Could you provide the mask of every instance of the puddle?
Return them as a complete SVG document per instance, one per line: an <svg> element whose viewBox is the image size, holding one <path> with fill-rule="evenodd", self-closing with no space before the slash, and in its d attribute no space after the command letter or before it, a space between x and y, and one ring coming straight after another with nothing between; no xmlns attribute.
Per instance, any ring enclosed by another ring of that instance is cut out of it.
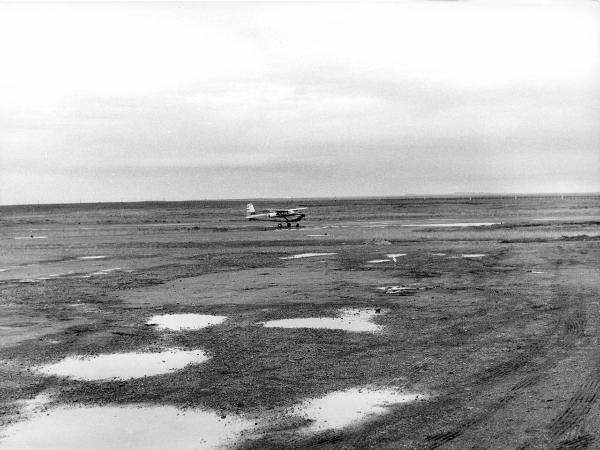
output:
<svg viewBox="0 0 600 450"><path fill-rule="evenodd" d="M293 256L285 257L281 257L280 259L286 260L291 259L295 259L311 257L324 256L328 256L338 254L336 253L302 253L304 254L291 255Z"/></svg>
<svg viewBox="0 0 600 450"><path fill-rule="evenodd" d="M38 395L32 399L23 400L18 403L22 403L23 412L27 413L31 413L39 411L43 408L48 404L49 404L53 397L50 393L45 392Z"/></svg>
<svg viewBox="0 0 600 450"><path fill-rule="evenodd" d="M85 256L79 257L76 259L83 260L89 260L100 259L104 259L108 257L103 255L98 255L96 256Z"/></svg>
<svg viewBox="0 0 600 450"><path fill-rule="evenodd" d="M385 255L389 258L395 258L405 256L407 255L403 253L397 253L395 254L387 254Z"/></svg>
<svg viewBox="0 0 600 450"><path fill-rule="evenodd" d="M18 283L37 283L40 281L37 279L22 279L18 280Z"/></svg>
<svg viewBox="0 0 600 450"><path fill-rule="evenodd" d="M484 257L487 255L483 254L462 254L461 256L464 258L479 258Z"/></svg>
<svg viewBox="0 0 600 450"><path fill-rule="evenodd" d="M329 235L326 234L310 234L305 236L309 237L324 237Z"/></svg>
<svg viewBox="0 0 600 450"><path fill-rule="evenodd" d="M33 236L25 236L15 237L14 239L18 240L33 239L46 239L49 237L45 236L35 236L31 235Z"/></svg>
<svg viewBox="0 0 600 450"><path fill-rule="evenodd" d="M59 362L38 367L37 371L46 375L53 375L87 380L126 379L162 374L183 368L189 364L199 364L209 359L205 352L198 350L189 351L174 349L170 349L161 352L153 353L143 353L133 352L127 353L105 354L94 356L78 356L65 358Z"/></svg>
<svg viewBox="0 0 600 450"><path fill-rule="evenodd" d="M356 332L377 332L382 331L383 327L372 322L371 319L379 313L374 309L343 309L339 310L340 315L336 317L314 317L274 320L265 322L264 326L270 328L309 328L332 329Z"/></svg>
<svg viewBox="0 0 600 450"><path fill-rule="evenodd" d="M392 388L380 389L373 387L371 388L354 388L330 393L322 397L306 401L294 408L294 414L312 421L309 425L299 430L305 433L314 433L332 429L340 429L367 421L383 414L390 412L392 407L399 404L413 402L420 399L426 399L426 395L414 393L408 393Z"/></svg>
<svg viewBox="0 0 600 450"><path fill-rule="evenodd" d="M171 330L177 331L184 330L194 330L204 328L210 326L219 324L225 321L227 317L223 316L196 314L168 314L164 315L157 315L150 318L146 324L149 325L156 325L158 329Z"/></svg>
<svg viewBox="0 0 600 450"><path fill-rule="evenodd" d="M430 253L430 255L435 256L446 256L446 253Z"/></svg>
<svg viewBox="0 0 600 450"><path fill-rule="evenodd" d="M4 272L10 270L8 269L0 269L0 272Z"/></svg>
<svg viewBox="0 0 600 450"><path fill-rule="evenodd" d="M92 272L91 275L107 275L115 271L119 271L122 269L120 268L110 268L108 269L103 269L99 271L95 272Z"/></svg>
<svg viewBox="0 0 600 450"><path fill-rule="evenodd" d="M240 438L243 432L254 427L254 423L239 416L231 415L224 417L215 412L191 409L182 410L172 406L148 406L137 404L122 406L111 406L61 407L30 413L28 419L9 426L3 430L0 445L3 449L45 448L62 449L74 449L89 448L110 450L119 448L136 449L212 449L230 445Z"/></svg>
<svg viewBox="0 0 600 450"><path fill-rule="evenodd" d="M375 264L387 262L392 262L392 260L390 259L373 259L375 260L370 260L366 262L370 264Z"/></svg>
<svg viewBox="0 0 600 450"><path fill-rule="evenodd" d="M404 295L414 293L419 290L423 290L423 287L409 286L391 286L387 287L382 287L377 289L384 290L386 294L391 295Z"/></svg>
<svg viewBox="0 0 600 450"><path fill-rule="evenodd" d="M540 271L531 271L531 273L536 274L543 274L546 272Z"/></svg>

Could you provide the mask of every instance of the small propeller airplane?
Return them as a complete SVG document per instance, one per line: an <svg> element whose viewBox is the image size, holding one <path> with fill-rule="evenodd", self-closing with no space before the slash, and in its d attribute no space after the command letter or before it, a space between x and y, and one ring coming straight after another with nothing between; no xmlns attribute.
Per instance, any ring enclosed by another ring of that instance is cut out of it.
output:
<svg viewBox="0 0 600 450"><path fill-rule="evenodd" d="M278 228L283 228L284 222L289 229L292 222L296 222L296 227L300 226L298 222L304 218L305 214L298 211L308 209L304 207L288 209L269 209L263 210L257 213L252 203L248 203L246 209L246 219L250 221L269 221L278 222Z"/></svg>

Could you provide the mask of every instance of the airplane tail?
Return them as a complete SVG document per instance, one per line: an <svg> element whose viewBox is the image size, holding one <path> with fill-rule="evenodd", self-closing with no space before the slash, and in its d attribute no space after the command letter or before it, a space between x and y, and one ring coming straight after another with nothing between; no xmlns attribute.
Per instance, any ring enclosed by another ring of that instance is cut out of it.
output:
<svg viewBox="0 0 600 450"><path fill-rule="evenodd" d="M255 213L255 209L252 203L248 203L246 209L247 215L254 215Z"/></svg>

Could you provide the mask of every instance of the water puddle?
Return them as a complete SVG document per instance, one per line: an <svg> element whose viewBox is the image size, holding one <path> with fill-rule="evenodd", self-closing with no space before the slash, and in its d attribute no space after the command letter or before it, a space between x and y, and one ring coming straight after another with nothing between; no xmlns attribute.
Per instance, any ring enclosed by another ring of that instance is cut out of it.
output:
<svg viewBox="0 0 600 450"><path fill-rule="evenodd" d="M121 271L121 268L111 268L107 269L103 269L99 271L95 272L92 272L91 275L107 275L115 271Z"/></svg>
<svg viewBox="0 0 600 450"><path fill-rule="evenodd" d="M329 235L326 234L310 234L305 236L309 237L324 237Z"/></svg>
<svg viewBox="0 0 600 450"><path fill-rule="evenodd" d="M28 413L38 412L42 409L48 404L49 404L53 397L49 392L45 392L38 395L32 399L23 400L19 401L22 405L23 412Z"/></svg>
<svg viewBox="0 0 600 450"><path fill-rule="evenodd" d="M427 398L424 394L408 393L393 388L379 389L374 387L354 388L330 393L322 397L306 401L294 408L294 414L302 417L311 421L309 425L299 431L306 433L314 433L332 429L340 429L373 419L377 416L390 412L392 407L399 404L413 402L417 400Z"/></svg>
<svg viewBox="0 0 600 450"><path fill-rule="evenodd" d="M82 256L77 258L77 259L82 260L87 260L104 259L108 257L109 256L101 255L97 255L93 256Z"/></svg>
<svg viewBox="0 0 600 450"><path fill-rule="evenodd" d="M14 239L18 240L35 239L46 239L49 237L45 236L36 236L30 235L32 236L23 236L15 237Z"/></svg>
<svg viewBox="0 0 600 450"><path fill-rule="evenodd" d="M52 278L56 278L72 274L73 272L68 272L64 273L56 273L48 275L48 277Z"/></svg>
<svg viewBox="0 0 600 450"><path fill-rule="evenodd" d="M206 353L200 350L189 351L174 349L170 349L161 352L153 353L144 353L134 352L126 353L104 354L96 356L77 356L67 357L56 363L48 364L37 368L38 372L47 375L53 375L86 380L125 379L156 375L166 373L183 368L189 364L198 364L206 361L210 358Z"/></svg>
<svg viewBox="0 0 600 450"><path fill-rule="evenodd" d="M375 260L370 260L366 262L370 264L375 264L388 262L392 262L392 260L390 259L373 259Z"/></svg>
<svg viewBox="0 0 600 450"><path fill-rule="evenodd" d="M406 256L406 254L402 253L397 253L393 254L386 254L387 257L393 259L399 257Z"/></svg>
<svg viewBox="0 0 600 450"><path fill-rule="evenodd" d="M531 273L534 274L543 274L546 272L540 271L533 271L532 269Z"/></svg>
<svg viewBox="0 0 600 450"><path fill-rule="evenodd" d="M462 254L461 256L464 258L479 258L484 257L487 255L483 254Z"/></svg>
<svg viewBox="0 0 600 450"><path fill-rule="evenodd" d="M385 291L385 294L392 295L407 295L416 293L419 290L423 290L423 287L411 286L391 286L387 287L381 287L377 289Z"/></svg>
<svg viewBox="0 0 600 450"><path fill-rule="evenodd" d="M63 276L67 275L69 274L50 274L52 275L38 277L36 278L27 278L18 280L19 283L36 283L41 281L54 280L55 280Z"/></svg>
<svg viewBox="0 0 600 450"><path fill-rule="evenodd" d="M244 431L253 428L254 423L239 416L231 415L220 415L215 412L191 409L182 410L172 406L147 406L139 404L122 406L111 406L61 407L30 413L28 419L11 425L3 430L3 435L0 439L0 446L4 449L33 449L37 448L70 449L92 448L100 450L109 450L121 448L133 449L214 449L230 445L240 438Z"/></svg>
<svg viewBox="0 0 600 450"><path fill-rule="evenodd" d="M369 332L373 333L382 331L383 327L372 322L371 319L381 311L378 309L340 309L338 317L314 317L274 320L265 322L264 326L270 328L307 328L330 329L341 330L355 332Z"/></svg>
<svg viewBox="0 0 600 450"><path fill-rule="evenodd" d="M146 324L149 325L155 325L158 329L178 331L185 330L195 330L219 324L225 321L227 317L223 316L196 314L167 314L165 315L157 315L150 318Z"/></svg>
<svg viewBox="0 0 600 450"><path fill-rule="evenodd" d="M4 272L10 270L8 269L0 269L0 272Z"/></svg>
<svg viewBox="0 0 600 450"><path fill-rule="evenodd" d="M285 257L284 257L279 258L285 260L294 259L322 256L328 256L338 254L336 253L302 253L304 254L291 255L293 256Z"/></svg>
<svg viewBox="0 0 600 450"><path fill-rule="evenodd" d="M446 253L430 253L430 255L435 256L446 256Z"/></svg>

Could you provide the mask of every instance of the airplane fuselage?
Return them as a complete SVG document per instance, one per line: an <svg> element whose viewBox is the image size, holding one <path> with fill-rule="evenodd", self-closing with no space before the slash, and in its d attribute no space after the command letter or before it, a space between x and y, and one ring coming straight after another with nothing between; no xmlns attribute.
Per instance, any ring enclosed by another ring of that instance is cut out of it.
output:
<svg viewBox="0 0 600 450"><path fill-rule="evenodd" d="M281 223L290 222L298 222L304 218L306 214L298 213L294 213L290 214L286 212L281 212L259 213L247 216L248 221L260 221L283 222Z"/></svg>
<svg viewBox="0 0 600 450"><path fill-rule="evenodd" d="M250 221L263 221L278 222L278 228L282 228L284 222L286 223L288 228L291 227L291 223L296 223L296 227L299 227L298 222L304 218L305 214L299 211L307 209L304 207L285 209L268 209L257 212L251 202L246 206L246 219Z"/></svg>

